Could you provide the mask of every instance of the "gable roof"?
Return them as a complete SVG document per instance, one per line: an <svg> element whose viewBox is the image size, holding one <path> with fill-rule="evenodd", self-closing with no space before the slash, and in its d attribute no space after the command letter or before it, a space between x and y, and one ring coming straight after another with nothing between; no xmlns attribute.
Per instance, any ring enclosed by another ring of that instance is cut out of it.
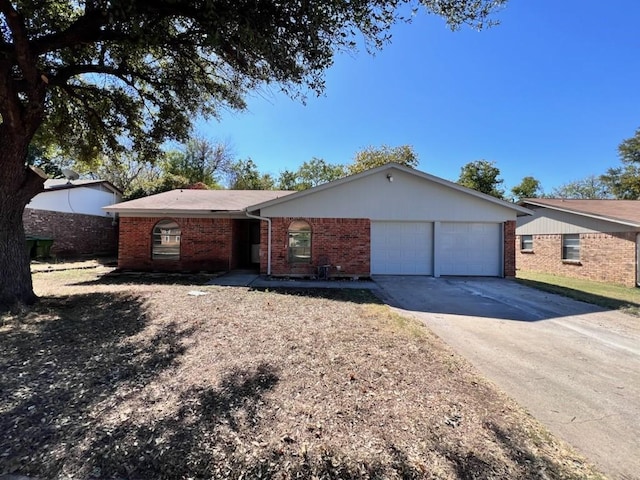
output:
<svg viewBox="0 0 640 480"><path fill-rule="evenodd" d="M560 211L632 226L640 226L640 200L622 200L606 199L602 200L590 199L563 199L534 198L521 200L520 204L553 209Z"/></svg>
<svg viewBox="0 0 640 480"><path fill-rule="evenodd" d="M517 216L532 215L531 211L520 205L510 202L470 189L444 179L395 163L388 164L330 182L302 191L238 190L197 190L179 189L104 207L105 210L122 214L156 214L194 214L223 213L257 212L263 208L295 200L315 193L334 188L361 178L387 171L391 174L394 169L443 186L472 197L516 211Z"/></svg>
<svg viewBox="0 0 640 480"><path fill-rule="evenodd" d="M104 207L105 210L118 213L137 214L156 214L160 211L167 214L185 214L222 213L241 212L256 203L267 201L294 193L289 191L243 190L200 190L178 189Z"/></svg>
<svg viewBox="0 0 640 480"><path fill-rule="evenodd" d="M57 179L46 179L44 185L44 191L66 189L82 187L89 187L99 185L103 185L108 189L117 193L122 194L122 191L116 187L110 182L105 180L77 179L79 180Z"/></svg>
<svg viewBox="0 0 640 480"><path fill-rule="evenodd" d="M455 183L397 163L387 163L387 164L352 175L302 191L296 193L290 196L270 200L251 206L250 211L256 211L266 207L277 205L285 202L294 201L299 198L342 185L364 177L387 171L391 174L394 169L417 177L449 188L459 192L479 199L485 201L511 209L516 211L518 216L527 215L532 215L531 211L517 204L503 200L497 198L468 188Z"/></svg>

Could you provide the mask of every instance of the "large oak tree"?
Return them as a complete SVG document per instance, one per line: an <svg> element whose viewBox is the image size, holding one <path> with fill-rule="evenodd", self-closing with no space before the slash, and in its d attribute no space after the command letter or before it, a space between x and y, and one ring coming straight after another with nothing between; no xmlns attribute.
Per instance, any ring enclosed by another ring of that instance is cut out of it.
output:
<svg viewBox="0 0 640 480"><path fill-rule="evenodd" d="M261 84L275 83L293 96L323 89L323 73L331 64L336 50L356 48L362 38L370 50L381 47L388 39L389 28L413 8L424 7L427 11L443 16L453 29L467 23L480 29L489 22L492 11L508 0L390 0L313 1L213 0L0 0L0 309L16 303L30 304L35 300L24 242L22 213L29 200L43 189L43 178L26 164L29 144L55 145L78 162L128 149L136 150L141 159L154 158L163 139L185 139L192 119L199 115L216 115L220 108L243 109L245 93Z"/></svg>

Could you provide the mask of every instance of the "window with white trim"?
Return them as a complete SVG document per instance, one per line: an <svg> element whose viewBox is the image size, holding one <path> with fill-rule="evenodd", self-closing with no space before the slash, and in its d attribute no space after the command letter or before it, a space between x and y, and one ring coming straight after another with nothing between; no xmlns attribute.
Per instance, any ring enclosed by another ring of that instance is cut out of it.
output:
<svg viewBox="0 0 640 480"><path fill-rule="evenodd" d="M520 240L521 238L521 244L520 246L521 250L526 251L533 251L533 235L521 235Z"/></svg>
<svg viewBox="0 0 640 480"><path fill-rule="evenodd" d="M152 258L155 260L180 260L180 238L181 232L180 228L176 222L171 220L163 220L154 225L153 234Z"/></svg>
<svg viewBox="0 0 640 480"><path fill-rule="evenodd" d="M580 234L563 234L562 237L562 261L574 261L576 262L580 260Z"/></svg>
<svg viewBox="0 0 640 480"><path fill-rule="evenodd" d="M291 223L288 230L288 258L290 263L311 263L311 226L306 221L296 220Z"/></svg>

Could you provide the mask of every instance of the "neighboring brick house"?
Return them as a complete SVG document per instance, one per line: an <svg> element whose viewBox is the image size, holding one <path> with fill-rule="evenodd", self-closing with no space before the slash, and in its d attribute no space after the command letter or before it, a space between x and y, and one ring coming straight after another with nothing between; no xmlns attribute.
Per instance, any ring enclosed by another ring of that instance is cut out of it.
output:
<svg viewBox="0 0 640 480"><path fill-rule="evenodd" d="M531 271L619 284L631 287L638 285L638 235L640 231L640 201L626 200L595 200L549 199L525 199L520 204L533 211L533 216L518 218L516 233L516 265L518 270Z"/></svg>
<svg viewBox="0 0 640 480"><path fill-rule="evenodd" d="M361 277L376 274L513 276L515 272L514 238L516 216L530 214L527 209L395 163L380 167L300 192L212 190L176 190L107 207L120 217L119 264L120 269L171 271L223 271L241 268L254 268L267 275L305 277L326 273L332 277Z"/></svg>
<svg viewBox="0 0 640 480"><path fill-rule="evenodd" d="M102 207L122 201L122 193L110 183L102 180L82 180L50 179L45 182L44 191L32 199L23 213L23 224L27 236L50 238L54 240L51 251L55 256L100 255L115 254L117 250L118 229L113 214L104 211Z"/></svg>

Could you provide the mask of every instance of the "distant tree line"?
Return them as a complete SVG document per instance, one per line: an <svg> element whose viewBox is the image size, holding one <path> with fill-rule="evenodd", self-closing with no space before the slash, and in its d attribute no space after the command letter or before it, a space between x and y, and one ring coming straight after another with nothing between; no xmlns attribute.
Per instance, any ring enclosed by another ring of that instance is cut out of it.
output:
<svg viewBox="0 0 640 480"><path fill-rule="evenodd" d="M30 164L37 166L54 178L62 177L62 168L71 168L78 171L83 177L98 178L109 181L124 192L124 199L133 199L179 188L198 189L279 190L303 190L391 162L395 162L413 168L418 166L418 157L410 145L396 146L367 147L356 153L352 162L348 164L333 164L316 157L304 162L295 170L284 170L276 177L269 173L262 173L251 158L237 159L229 142L217 142L197 135L180 147L163 151L159 159L153 163L141 160L134 152L127 152L117 156L105 157L94 163L77 163L66 161L54 152L33 149L29 160Z"/></svg>
<svg viewBox="0 0 640 480"><path fill-rule="evenodd" d="M521 183L511 188L510 195L506 196L501 187L503 180L499 178L500 172L495 163L482 160L469 163L462 168L458 183L490 195L514 201L518 201L525 198L547 197L552 198L581 199L619 199L636 200L640 199L640 129L631 137L622 141L618 147L618 153L621 165L610 168L603 174L597 175L591 175L564 184L552 189L550 193L544 193L541 183L535 177L527 176L522 179Z"/></svg>
<svg viewBox="0 0 640 480"><path fill-rule="evenodd" d="M55 151L32 147L29 151L29 163L40 168L52 178L62 177L62 167L77 169L84 177L106 179L123 191L126 199L133 199L178 188L265 190L304 190L392 162L412 168L418 167L418 157L411 145L367 147L357 152L350 164L333 164L316 157L304 162L295 170L284 169L278 176L261 172L258 166L251 158L237 159L229 143L214 141L201 136L195 136L180 147L163 151L160 159L153 164L139 159L133 151L91 163L75 163L63 160ZM610 168L602 175L592 175L564 184L545 193L539 180L532 176L526 176L507 192L503 187L504 182L495 162L482 159L470 162L461 167L458 184L498 198L516 202L526 198L546 197L582 199L640 199L640 128L634 136L623 141L618 148L621 165Z"/></svg>

